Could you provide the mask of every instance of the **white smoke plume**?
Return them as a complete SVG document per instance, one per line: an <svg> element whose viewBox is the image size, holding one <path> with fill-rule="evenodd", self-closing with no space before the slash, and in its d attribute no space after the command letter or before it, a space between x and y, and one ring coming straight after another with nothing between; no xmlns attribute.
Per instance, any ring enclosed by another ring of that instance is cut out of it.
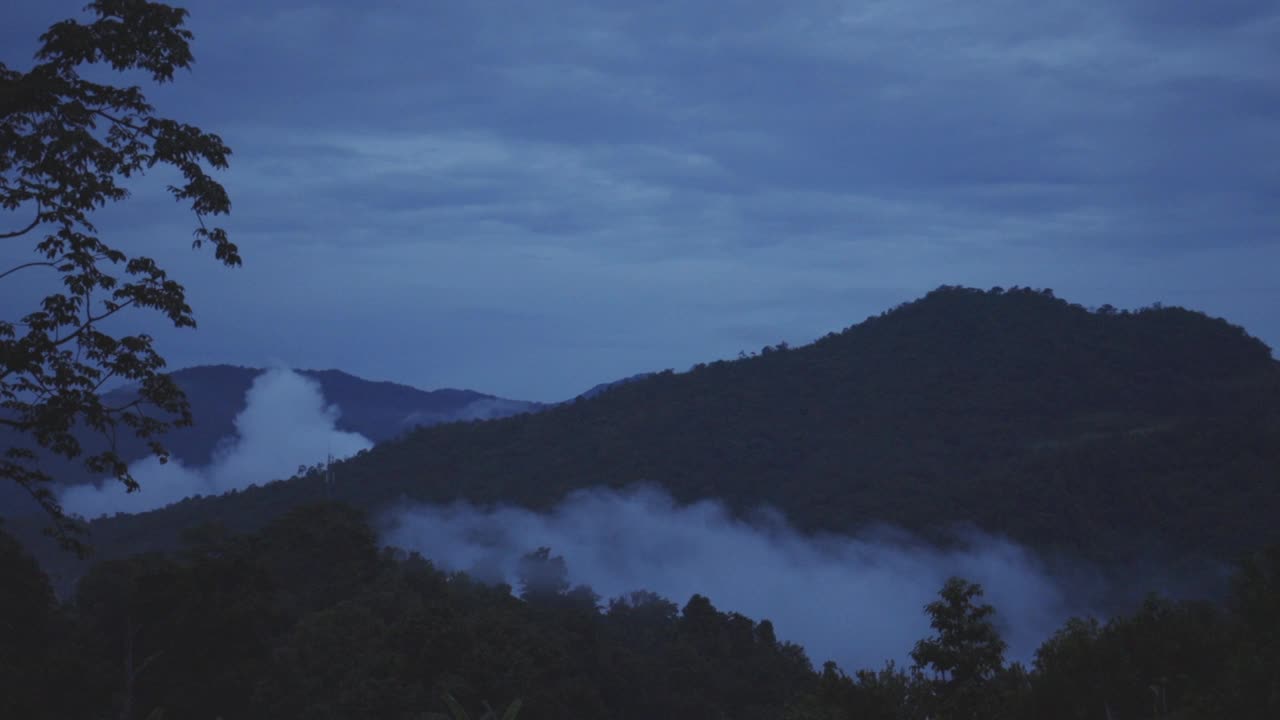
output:
<svg viewBox="0 0 1280 720"><path fill-rule="evenodd" d="M257 376L245 395L245 407L235 418L236 435L224 439L210 466L190 469L177 457L162 465L154 456L134 463L130 469L142 489L128 494L121 483L112 479L97 484L68 487L59 496L65 511L88 518L120 512L133 513L159 508L193 495L214 495L292 476L301 465L323 461L328 453L342 459L373 446L363 435L338 430L335 425L341 411L335 406L327 405L318 383L287 369L270 369Z"/></svg>
<svg viewBox="0 0 1280 720"><path fill-rule="evenodd" d="M932 634L922 607L935 599L945 580L954 574L981 584L998 612L998 623L1012 659L1027 660L1052 631L1073 614L1062 588L1033 554L1008 540L970 532L954 547L943 549L926 545L903 534L884 531L859 537L801 535L776 512L763 512L749 521L734 518L720 503L706 501L681 507L659 489L639 488L623 492L592 490L576 492L546 515L508 506L482 510L465 504L399 509L386 517L386 543L419 552L444 569L469 572L483 579L515 584L515 565L522 555L544 545L565 558L572 584L587 584L606 599L640 589L653 591L681 605L697 592L710 598L717 608L773 621L780 638L802 644L816 665L833 658L845 669L879 668L889 658L901 663L916 641Z"/></svg>

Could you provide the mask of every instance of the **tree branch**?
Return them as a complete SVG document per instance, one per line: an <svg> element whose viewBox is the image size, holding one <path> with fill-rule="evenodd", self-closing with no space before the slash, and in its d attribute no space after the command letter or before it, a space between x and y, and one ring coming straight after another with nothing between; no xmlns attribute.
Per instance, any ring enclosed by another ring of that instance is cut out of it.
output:
<svg viewBox="0 0 1280 720"><path fill-rule="evenodd" d="M21 230L10 232L0 233L0 239L8 239L17 237L24 235L37 227L40 223L42 219L42 214L38 208L36 216L30 224Z"/></svg>
<svg viewBox="0 0 1280 720"><path fill-rule="evenodd" d="M103 410L107 413L112 414L117 414L140 407L146 402L142 397L122 405L118 406L103 406Z"/></svg>
<svg viewBox="0 0 1280 720"><path fill-rule="evenodd" d="M56 267L55 262L41 261L33 261L16 266L5 272L0 274L0 280L20 270L35 267Z"/></svg>
<svg viewBox="0 0 1280 720"><path fill-rule="evenodd" d="M129 300L97 316L90 316L86 321L65 337L53 342L52 347L56 348L62 346L81 335L86 330L99 322L112 316L122 310L134 304L134 298Z"/></svg>
<svg viewBox="0 0 1280 720"><path fill-rule="evenodd" d="M157 140L157 136L142 126L136 125L123 118L118 118L100 109L93 109L93 113L117 125L124 127L131 131L130 139L136 140L139 135L143 135L153 140Z"/></svg>

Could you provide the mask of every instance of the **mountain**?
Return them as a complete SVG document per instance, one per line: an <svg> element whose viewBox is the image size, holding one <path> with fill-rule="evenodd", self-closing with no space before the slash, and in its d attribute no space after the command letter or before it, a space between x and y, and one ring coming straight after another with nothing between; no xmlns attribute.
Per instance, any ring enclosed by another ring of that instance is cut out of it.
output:
<svg viewBox="0 0 1280 720"><path fill-rule="evenodd" d="M299 374L318 382L327 403L338 406L341 412L336 424L339 430L359 433L376 443L387 441L418 427L459 420L498 418L541 409L540 403L505 399L469 390L445 389L427 391L401 384L366 380L337 370L297 370ZM193 465L207 465L220 440L234 433L234 417L243 409L245 394L262 369L220 365L194 367L175 372L172 376L188 396L196 425L179 429L166 436L166 442L172 453ZM145 449L140 447L132 452L145 454Z"/></svg>
<svg viewBox="0 0 1280 720"><path fill-rule="evenodd" d="M341 411L336 423L339 430L358 433L379 444L419 427L460 420L488 419L541 410L544 404L506 399L469 390L444 389L428 391L397 383L370 381L336 370L297 370L299 374L318 382L328 404L338 406ZM246 392L263 369L226 365L194 366L171 373L188 398L194 420L193 426L175 429L164 436L165 447L191 467L208 465L219 445L235 435L234 417L244 408ZM93 481L80 464L55 458L46 461L46 467L59 482L68 485ZM20 489L10 484L0 487L0 515L9 515L14 507L36 508ZM121 437L119 452L130 463L151 454L145 444L129 434ZM110 391L105 399L112 404L123 404L132 399L134 390L127 387ZM88 448L98 448L102 441L86 432L83 441Z"/></svg>
<svg viewBox="0 0 1280 720"><path fill-rule="evenodd" d="M454 423L421 428L339 465L333 497L376 511L403 501L505 503L548 509L575 488L653 483L663 486L680 501L719 497L739 513L769 504L805 531L851 532L885 522L941 541L958 525L1002 533L1036 549L1104 562L1131 562L1154 555L1224 557L1277 540L1280 506L1280 367L1266 345L1225 321L1182 308L1154 307L1132 312L1087 309L1039 290L943 288L803 347L779 346L750 358L701 364L684 373L664 372L537 413L480 423ZM108 555L171 545L183 528L209 520L247 531L327 491L315 480L301 478L220 497L188 500L164 510L92 523L93 540Z"/></svg>

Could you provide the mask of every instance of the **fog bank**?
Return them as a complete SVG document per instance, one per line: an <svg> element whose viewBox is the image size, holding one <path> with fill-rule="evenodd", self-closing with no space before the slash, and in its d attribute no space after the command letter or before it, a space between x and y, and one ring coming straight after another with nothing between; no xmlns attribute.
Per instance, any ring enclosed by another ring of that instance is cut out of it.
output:
<svg viewBox="0 0 1280 720"><path fill-rule="evenodd" d="M441 567L515 584L514 568L520 556L543 545L566 559L571 584L587 584L606 599L639 589L651 590L683 606L694 593L706 594L721 611L737 611L755 620L772 619L780 638L802 644L816 665L833 658L848 670L881 666L887 658L902 662L916 641L932 634L922 607L933 600L948 576L959 575L984 586L1013 659L1029 659L1036 648L1069 616L1083 611L1071 606L1063 587L1031 552L1006 539L969 531L957 537L954 548L930 546L902 533L883 530L854 537L834 535L806 536L796 531L776 512L759 512L750 521L734 518L721 503L706 501L681 507L659 489L645 487L621 492L600 489L575 492L545 515L514 507L479 509L466 504L401 508L384 517L385 542L421 553Z"/></svg>

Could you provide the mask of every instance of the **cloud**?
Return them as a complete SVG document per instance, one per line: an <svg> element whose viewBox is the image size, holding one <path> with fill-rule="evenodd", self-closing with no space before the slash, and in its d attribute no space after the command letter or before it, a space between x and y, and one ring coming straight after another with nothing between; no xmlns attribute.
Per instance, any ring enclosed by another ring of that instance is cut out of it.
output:
<svg viewBox="0 0 1280 720"><path fill-rule="evenodd" d="M887 658L903 661L915 642L931 634L923 608L952 574L981 583L999 614L997 620L1014 658L1028 659L1041 642L1079 607L1035 555L1008 540L978 533L961 534L953 548L932 547L898 531L880 530L856 537L834 535L806 536L795 531L779 513L764 511L749 520L734 518L721 503L705 501L681 507L659 489L641 488L625 491L579 490L545 515L514 507L479 509L465 504L402 508L387 515L384 539L389 544L418 551L442 567L514 584L515 563L524 554L544 545L565 558L572 584L587 584L606 599L644 588L682 604L694 593L706 594L719 608L774 622L780 638L803 644L815 664L833 658L847 669L880 666Z"/></svg>
<svg viewBox="0 0 1280 720"><path fill-rule="evenodd" d="M115 480L66 488L59 497L66 511L89 518L120 512L141 512L161 507L194 495L214 495L292 476L300 465L322 462L329 453L341 459L373 446L364 436L335 429L340 412L336 406L326 405L319 384L288 369L271 369L257 376L245 396L245 407L235 418L236 435L225 438L211 465L190 469L178 457L162 465L154 456L137 462L130 467L141 488L130 494Z"/></svg>
<svg viewBox="0 0 1280 720"><path fill-rule="evenodd" d="M1279 173L1268 152L1280 142L1280 93L1270 74L1280 58L1275 36L1280 7L1266 0L1171 4L1157 0L954 3L937 0L800 0L790 3L607 3L555 0L527 9L480 3L192 0L195 70L153 94L159 107L221 134L236 153L224 178L237 208L228 223L247 260L233 287L211 264L155 252L191 292L202 331L171 343L174 360L335 366L412 384L474 387L505 396L557 401L579 387L645 370L735 355L741 318L785 308L772 341L800 342L945 284L1048 286L1084 304L1188 303L1247 322L1249 329L1276 344L1275 284L1258 271L1280 262ZM160 189L137 195L102 227L186 254L190 220ZM23 9L0 33L18 48L79 4L54 0ZM1205 298L1205 255L1250 288ZM462 311L528 314L518 333L465 320ZM622 354L602 324L625 329L634 350ZM877 299L834 304L830 294L853 288ZM409 309L422 332L408 334L390 308ZM333 326L359 337L333 343ZM19 302L0 285L0 305Z"/></svg>

